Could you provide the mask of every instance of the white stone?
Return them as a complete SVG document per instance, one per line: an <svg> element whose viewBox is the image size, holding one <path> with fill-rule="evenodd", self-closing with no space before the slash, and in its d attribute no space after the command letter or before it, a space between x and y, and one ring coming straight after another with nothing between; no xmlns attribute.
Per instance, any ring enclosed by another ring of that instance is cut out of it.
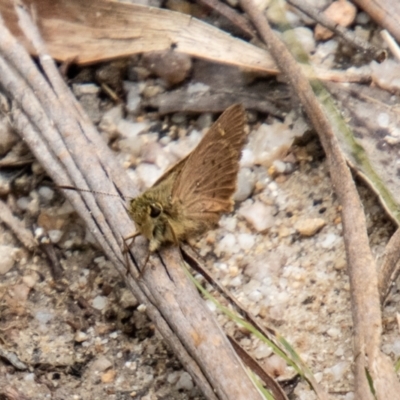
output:
<svg viewBox="0 0 400 400"><path fill-rule="evenodd" d="M272 227L274 222L273 214L274 210L273 207L265 205L264 203L258 201L252 204L246 204L239 209L238 214L243 217L244 217L247 222L250 223L257 232L263 232Z"/></svg>
<svg viewBox="0 0 400 400"><path fill-rule="evenodd" d="M254 189L256 181L256 177L254 173L248 168L242 168L239 170L237 184L237 189L234 195L234 201L239 202L246 200L250 196Z"/></svg>
<svg viewBox="0 0 400 400"><path fill-rule="evenodd" d="M48 235L52 243L58 243L60 240L63 234L64 233L60 230L49 230L48 233Z"/></svg>
<svg viewBox="0 0 400 400"><path fill-rule="evenodd" d="M227 254L225 255L230 255L238 251L238 249L236 245L236 239L234 234L228 233L219 241L215 247L215 253L218 257L223 253Z"/></svg>
<svg viewBox="0 0 400 400"><path fill-rule="evenodd" d="M92 304L92 305L95 309L99 310L103 310L106 307L107 303L107 298L103 296L97 296L93 299Z"/></svg>
<svg viewBox="0 0 400 400"><path fill-rule="evenodd" d="M121 119L118 124L117 127L117 131L122 137L132 139L136 138L139 134L147 130L149 125L145 122L134 122L123 119Z"/></svg>
<svg viewBox="0 0 400 400"><path fill-rule="evenodd" d="M220 224L221 227L229 231L229 232L233 232L236 230L237 224L237 219L234 217L230 216L226 216L221 219Z"/></svg>
<svg viewBox="0 0 400 400"><path fill-rule="evenodd" d="M17 206L18 206L20 210L26 211L29 207L29 206L31 199L28 197L20 197L17 201Z"/></svg>
<svg viewBox="0 0 400 400"><path fill-rule="evenodd" d="M188 94L194 94L205 93L209 91L210 89L211 88L207 85L200 82L196 82L198 83L189 84L187 91Z"/></svg>
<svg viewBox="0 0 400 400"><path fill-rule="evenodd" d="M100 90L99 86L93 83L81 83L77 84L73 84L72 86L74 94L78 97L82 96L83 95L89 95L87 94L93 95L98 94Z"/></svg>
<svg viewBox="0 0 400 400"><path fill-rule="evenodd" d="M6 245L0 245L0 275L6 274L8 272L12 269L16 260L16 257L18 253L18 248Z"/></svg>
<svg viewBox="0 0 400 400"><path fill-rule="evenodd" d="M94 361L90 369L96 372L101 372L105 371L113 366L112 362L107 358L103 356L100 356L99 358Z"/></svg>
<svg viewBox="0 0 400 400"><path fill-rule="evenodd" d="M216 304L210 300L206 300L205 303L207 307L211 312L215 312L217 307L216 308Z"/></svg>
<svg viewBox="0 0 400 400"><path fill-rule="evenodd" d="M185 371L183 372L182 372L175 386L177 390L184 390L188 391L192 390L194 386L193 383L191 376Z"/></svg>
<svg viewBox="0 0 400 400"><path fill-rule="evenodd" d="M332 376L333 376L334 380L338 382L342 380L344 376L345 372L346 373L350 366L348 362L346 361L342 361L329 368L329 371Z"/></svg>
<svg viewBox="0 0 400 400"><path fill-rule="evenodd" d="M260 343L254 351L255 357L255 358L259 360L270 356L272 353L272 349L265 343Z"/></svg>
<svg viewBox="0 0 400 400"><path fill-rule="evenodd" d="M75 334L74 339L75 342L80 343L81 343L87 340L88 339L88 335L85 333L81 331L77 331Z"/></svg>
<svg viewBox="0 0 400 400"><path fill-rule="evenodd" d="M180 376L180 371L175 371L169 374L168 374L167 378L167 382L171 384L174 384L179 380Z"/></svg>
<svg viewBox="0 0 400 400"><path fill-rule="evenodd" d="M285 42L290 43L292 50L294 47L294 51L298 51L297 55L302 51L308 54L310 54L315 51L316 43L315 44L314 34L312 30L308 28L304 27L297 27L290 30L285 31L282 35Z"/></svg>
<svg viewBox="0 0 400 400"><path fill-rule="evenodd" d="M155 165L146 163L142 163L137 166L136 171L137 174L144 186L148 188L152 186L158 178L162 176L162 171Z"/></svg>
<svg viewBox="0 0 400 400"><path fill-rule="evenodd" d="M243 167L253 167L254 165L255 164L253 151L247 146L247 147L243 149L242 154L242 156L240 162L240 166Z"/></svg>
<svg viewBox="0 0 400 400"><path fill-rule="evenodd" d="M43 309L36 312L35 317L41 324L46 324L53 319L54 316L52 312Z"/></svg>
<svg viewBox="0 0 400 400"><path fill-rule="evenodd" d="M338 237L337 235L333 233L330 233L326 235L325 239L320 243L321 247L327 249L332 248L335 243L338 239Z"/></svg>
<svg viewBox="0 0 400 400"><path fill-rule="evenodd" d="M388 114L383 112L382 112L378 114L377 118L377 122L379 126L383 128L387 128L389 126L390 122L390 118Z"/></svg>
<svg viewBox="0 0 400 400"><path fill-rule="evenodd" d="M245 250L249 250L254 246L255 242L255 236L251 234L247 233L242 233L238 235L238 241L241 248L241 249Z"/></svg>
<svg viewBox="0 0 400 400"><path fill-rule="evenodd" d="M54 190L46 186L41 186L38 191L39 195L43 200L50 201L54 198Z"/></svg>
<svg viewBox="0 0 400 400"><path fill-rule="evenodd" d="M335 338L340 336L341 332L338 328L337 328L332 327L327 330L327 333L330 337Z"/></svg>
<svg viewBox="0 0 400 400"><path fill-rule="evenodd" d="M135 113L139 111L141 99L140 95L144 87L141 83L136 83L125 81L123 85L126 92L127 92L126 101L126 107L127 111L131 113Z"/></svg>

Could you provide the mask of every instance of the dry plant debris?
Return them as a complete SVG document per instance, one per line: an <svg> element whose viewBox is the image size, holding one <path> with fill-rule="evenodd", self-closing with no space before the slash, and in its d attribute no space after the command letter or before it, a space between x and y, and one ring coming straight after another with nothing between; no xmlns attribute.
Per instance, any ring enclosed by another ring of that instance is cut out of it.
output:
<svg viewBox="0 0 400 400"><path fill-rule="evenodd" d="M316 379L333 399L354 399L352 341L354 333L349 301L353 293L347 276L341 210L328 176L328 165L315 138L302 137L310 128L296 108L289 113L293 104L284 85L226 66L210 66L207 62L185 58L172 76L163 68L165 57L154 56L134 57L122 63L82 68L77 75L66 75L76 96L114 153L118 163L129 171L132 192L142 191L153 183L162 172L194 147L214 118L213 114L235 101L235 89L239 87L248 111L250 138L242 157L236 212L222 218L219 228L192 243L207 267L216 277L262 325L274 327L292 344L315 374ZM25 165L32 157L16 149L16 163L3 176L2 195L8 209L28 227L36 226L46 231L64 270L62 279L54 281L48 258L39 250L33 253L22 247L17 238L21 228L11 230L1 225L0 337L2 356L0 360L0 383L7 381L0 394L9 398L18 391L33 399L66 397L72 391L80 398L163 398L183 399L204 398L198 387L160 339L154 325L147 319L143 305L130 291L110 262L105 259L91 233L62 194L55 189L38 163ZM294 372L262 342L231 321L208 299L206 304L227 333L256 359L267 372L284 384L294 378ZM358 188L366 215L366 224L372 253L379 261L394 228L370 190L361 184ZM349 54L335 36L326 42L310 41L309 31L295 30L307 43L313 61L337 68L340 57L344 64L362 61L361 55ZM396 315L400 298L396 283L389 279L382 286L392 284L387 304L383 310L383 336L381 350L395 361L400 355L399 336ZM351 87L352 91L371 107L371 115L378 109L383 113L388 102L381 89ZM304 400L317 398L306 382L299 381L292 388L291 398ZM1 135L2 156L16 148L12 135ZM6 360L11 353L30 367L30 371L20 371ZM358 30L368 32L374 25L358 12L356 20ZM395 131L387 128L383 140L396 152ZM355 113L354 100L341 99L346 111ZM372 131L371 123L385 124L382 118L377 121L364 120L363 131ZM334 85L331 89L339 98L349 91ZM1 129L6 133L9 128L5 118ZM369 101L370 96L379 101L379 108ZM382 88L394 88L392 83L383 83ZM214 288L206 284L210 292L219 297ZM273 94L267 99L262 97L263 91ZM397 115L393 106L387 115ZM377 85L382 75L375 72ZM357 112L350 122L357 121Z"/></svg>

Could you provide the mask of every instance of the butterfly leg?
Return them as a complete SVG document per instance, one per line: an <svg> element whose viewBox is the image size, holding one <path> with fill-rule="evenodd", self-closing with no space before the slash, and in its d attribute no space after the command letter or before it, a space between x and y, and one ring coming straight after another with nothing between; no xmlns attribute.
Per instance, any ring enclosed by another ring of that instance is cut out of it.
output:
<svg viewBox="0 0 400 400"><path fill-rule="evenodd" d="M128 274L130 272L128 255L130 247L134 244L135 238L140 235L140 232L135 232L135 233L126 237L122 237L123 243L123 253L125 262L125 266L127 271L126 273ZM130 244L126 243L131 239L132 239L132 242ZM138 267L135 260L136 267L138 268Z"/></svg>

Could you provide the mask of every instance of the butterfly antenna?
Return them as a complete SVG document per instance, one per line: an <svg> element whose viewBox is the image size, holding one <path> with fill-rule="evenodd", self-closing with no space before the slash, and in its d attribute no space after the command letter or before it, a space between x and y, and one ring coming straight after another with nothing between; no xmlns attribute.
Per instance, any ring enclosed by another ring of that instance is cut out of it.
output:
<svg viewBox="0 0 400 400"><path fill-rule="evenodd" d="M113 194L105 192L89 190L90 189L83 189L74 187L72 186L63 185L59 186L56 186L56 188L61 189L72 190L82 192L88 192L90 193L104 195L116 197L120 197L120 195L118 194Z"/></svg>

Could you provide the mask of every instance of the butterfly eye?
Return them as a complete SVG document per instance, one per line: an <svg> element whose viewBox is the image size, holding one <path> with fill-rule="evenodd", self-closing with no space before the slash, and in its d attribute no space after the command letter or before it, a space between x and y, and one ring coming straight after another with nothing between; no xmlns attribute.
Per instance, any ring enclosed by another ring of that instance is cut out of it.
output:
<svg viewBox="0 0 400 400"><path fill-rule="evenodd" d="M149 213L151 218L156 218L160 215L162 210L159 206L155 204L151 204L150 207L150 213Z"/></svg>

